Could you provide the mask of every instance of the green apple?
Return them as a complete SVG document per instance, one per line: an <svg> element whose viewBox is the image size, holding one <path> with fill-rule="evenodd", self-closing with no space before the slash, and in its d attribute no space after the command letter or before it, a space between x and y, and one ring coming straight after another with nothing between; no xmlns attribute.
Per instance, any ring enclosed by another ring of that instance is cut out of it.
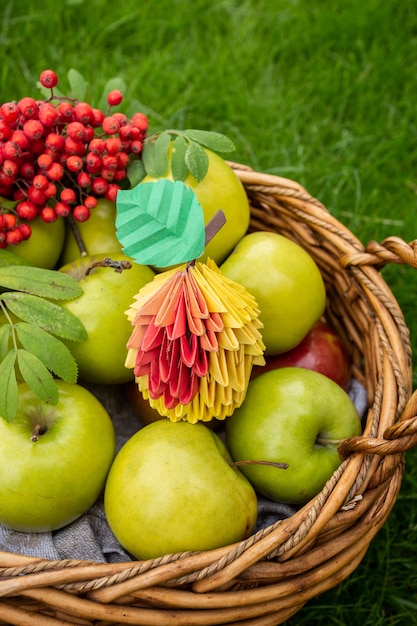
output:
<svg viewBox="0 0 417 626"><path fill-rule="evenodd" d="M39 216L29 222L32 232L30 237L13 248L13 252L29 262L30 266L40 267L46 269L54 269L60 257L64 243L65 233L65 223L63 218L58 217L56 222L46 223Z"/></svg>
<svg viewBox="0 0 417 626"><path fill-rule="evenodd" d="M78 365L80 378L87 382L102 384L120 384L133 379L133 370L125 367L127 352L126 344L133 329L125 313L130 306L135 296L143 286L154 278L155 273L150 267L137 264L120 252L111 255L111 260L118 262L129 262L132 267L119 272L110 267L93 266L103 260L103 255L94 255L82 257L62 267L59 271L69 274L79 282L84 293L76 299L62 302L62 306L80 319L87 331L87 340L80 342L67 341L67 345Z"/></svg>
<svg viewBox="0 0 417 626"><path fill-rule="evenodd" d="M115 454L115 436L113 424L107 411L91 392L79 385L71 385L58 380L59 400L55 406L42 402L25 383L19 384L18 411L15 421L9 423L0 417L0 523L14 530L25 532L43 532L56 530L68 524L86 512L102 492L107 474Z"/></svg>
<svg viewBox="0 0 417 626"><path fill-rule="evenodd" d="M166 554L187 551L209 550L241 540L249 536L255 526L257 515L257 498L253 488L241 472L230 464L230 456L218 435L202 424L193 424L162 419L147 425L130 438L121 449L115 459L106 482L104 500L106 516L114 535L127 551L139 559L152 559Z"/></svg>
<svg viewBox="0 0 417 626"><path fill-rule="evenodd" d="M116 214L116 207L115 203L109 200L103 198L98 200L96 207L92 209L89 219L84 222L77 222L76 225L85 247L88 255L103 254L109 255L113 253L122 251L121 246L116 236L115 222ZM64 243L60 263L64 265L79 258L81 253L72 229L67 222Z"/></svg>
<svg viewBox="0 0 417 626"><path fill-rule="evenodd" d="M259 376L250 382L244 402L226 422L226 445L234 461L263 461L288 464L287 470L261 464L242 465L241 469L251 482L257 492L275 501L286 503L304 503L317 494L341 463L337 448L338 441L361 434L361 422L357 411L348 394L335 382L321 373L298 367L289 367L271 370Z"/></svg>
<svg viewBox="0 0 417 626"><path fill-rule="evenodd" d="M284 352L296 346L306 335L323 314L326 302L325 286L319 269L312 257L300 245L277 233L257 231L244 236L220 268L224 275L242 285L255 297L261 312L259 317L264 326L261 332L266 348L265 355Z"/></svg>

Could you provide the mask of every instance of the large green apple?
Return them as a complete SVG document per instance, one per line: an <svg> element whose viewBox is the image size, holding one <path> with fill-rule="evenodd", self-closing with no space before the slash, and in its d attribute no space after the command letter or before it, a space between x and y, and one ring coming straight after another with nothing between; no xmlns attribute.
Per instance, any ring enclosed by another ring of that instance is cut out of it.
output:
<svg viewBox="0 0 417 626"><path fill-rule="evenodd" d="M154 271L147 266L139 265L121 253L111 254L111 260L118 262L126 261L131 262L131 268L119 272L110 267L97 266L90 270L97 262L103 261L103 255L94 255L82 257L62 267L60 271L69 274L80 283L83 293L79 298L63 302L62 306L77 316L86 327L87 339L81 342L68 341L67 344L78 365L80 378L85 381L102 384L119 384L133 379L133 370L126 368L125 363L127 353L126 344L133 329L124 312L130 307L134 297L145 284L154 278Z"/></svg>
<svg viewBox="0 0 417 626"><path fill-rule="evenodd" d="M54 269L60 257L63 248L65 235L65 224L64 219L59 217L55 222L46 223L39 216L29 222L32 232L30 237L18 245L14 247L13 251L27 261L33 266L48 269Z"/></svg>
<svg viewBox="0 0 417 626"><path fill-rule="evenodd" d="M108 476L105 489L105 510L108 522L116 538L131 554L140 559L150 559L171 553L212 549L244 539L252 532L257 519L257 497L251 485L240 471L230 465L230 458L220 438L204 425L162 419L147 425L130 438L117 455Z"/></svg>
<svg viewBox="0 0 417 626"><path fill-rule="evenodd" d="M326 301L326 293L324 283L318 267L311 256L300 246L286 237L273 232L256 231L243 237L220 268L224 275L242 285L255 297L261 312L260 319L263 323L262 335L266 348L265 355L284 352L293 348L302 340L324 312Z"/></svg>
<svg viewBox="0 0 417 626"><path fill-rule="evenodd" d="M71 385L58 380L59 400L55 406L42 402L25 383L19 385L18 411L15 421L10 423L0 417L0 523L14 530L25 532L43 532L55 530L68 524L86 512L96 500L103 489L106 477L115 453L115 435L113 425L109 415L103 406L91 392L79 385Z"/></svg>
<svg viewBox="0 0 417 626"><path fill-rule="evenodd" d="M88 255L103 254L108 255L122 251L121 245L116 236L115 222L116 214L116 207L115 203L104 198L99 199L95 208L91 210L90 218L83 222L77 222L76 225ZM79 258L81 253L72 229L67 223L64 243L60 263L64 265Z"/></svg>
<svg viewBox="0 0 417 626"><path fill-rule="evenodd" d="M288 469L280 469L266 465L242 465L241 469L251 482L257 492L275 501L287 503L304 503L317 494L341 463L337 448L339 440L361 434L361 422L355 406L346 392L336 383L321 373L298 367L288 367L268 371L250 382L245 401L226 422L226 445L235 461L257 460L288 464Z"/></svg>

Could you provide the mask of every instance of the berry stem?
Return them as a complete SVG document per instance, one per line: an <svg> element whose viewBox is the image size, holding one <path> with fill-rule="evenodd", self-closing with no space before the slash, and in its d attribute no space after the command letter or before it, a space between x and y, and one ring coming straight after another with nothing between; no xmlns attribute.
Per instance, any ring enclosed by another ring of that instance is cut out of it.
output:
<svg viewBox="0 0 417 626"><path fill-rule="evenodd" d="M84 257L88 255L88 252L85 245L78 227L75 220L71 214L67 218L78 247L80 251L81 256Z"/></svg>
<svg viewBox="0 0 417 626"><path fill-rule="evenodd" d="M241 461L235 461L228 464L232 467L236 467L248 465L265 465L274 467L280 469L288 469L288 463L283 463L270 461L254 460L243 460Z"/></svg>

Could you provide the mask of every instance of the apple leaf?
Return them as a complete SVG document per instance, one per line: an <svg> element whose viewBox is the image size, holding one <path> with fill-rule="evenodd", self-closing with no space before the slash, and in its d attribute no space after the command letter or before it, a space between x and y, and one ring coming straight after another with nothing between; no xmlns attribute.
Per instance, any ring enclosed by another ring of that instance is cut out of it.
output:
<svg viewBox="0 0 417 626"><path fill-rule="evenodd" d="M173 146L171 162L171 167L173 179L176 180L184 181L188 173L188 169L187 165L185 161L185 156L187 149L187 142L183 136L177 136L173 143Z"/></svg>
<svg viewBox="0 0 417 626"><path fill-rule="evenodd" d="M2 269L0 280L1 287L57 300L67 300L79 297L82 293L82 289L78 282L69 275L51 270L44 269L36 267L29 267L22 265L13 265Z"/></svg>
<svg viewBox="0 0 417 626"><path fill-rule="evenodd" d="M226 136L220 133L194 129L188 129L183 132L191 140L215 152L226 153L235 151L235 146L231 140Z"/></svg>
<svg viewBox="0 0 417 626"><path fill-rule="evenodd" d="M143 163L141 159L136 159L129 162L127 166L127 177L129 181L131 187L134 187L142 181L146 174L145 168Z"/></svg>
<svg viewBox="0 0 417 626"><path fill-rule="evenodd" d="M165 175L168 169L168 148L171 140L170 136L166 131L158 135L156 139L144 143L142 154L142 158L147 174L155 178L159 178Z"/></svg>
<svg viewBox="0 0 417 626"><path fill-rule="evenodd" d="M58 387L53 377L49 371L38 357L24 349L17 349L17 360L19 369L23 379L31 388L36 395L43 401L52 404L57 404L59 397L59 392Z"/></svg>
<svg viewBox="0 0 417 626"><path fill-rule="evenodd" d="M62 307L43 298L30 294L15 292L6 292L2 294L2 300L9 310L22 320L39 326L49 332L62 338L77 341L81 341L87 339L87 333L81 321L73 314Z"/></svg>
<svg viewBox="0 0 417 626"><path fill-rule="evenodd" d="M49 333L37 326L23 322L19 322L15 324L15 328L19 341L26 350L34 355L42 362L45 367L67 383L76 383L78 375L78 367L76 362L70 351L64 343Z"/></svg>
<svg viewBox="0 0 417 626"><path fill-rule="evenodd" d="M182 182L161 179L156 182L143 183L130 190L120 190L117 195L116 234L126 255L143 265L156 265L164 267L196 259L204 252L205 242L205 230L203 210L194 191Z"/></svg>
<svg viewBox="0 0 417 626"><path fill-rule="evenodd" d="M16 415L18 403L18 389L15 372L16 351L12 348L0 363L0 416L9 422L13 421Z"/></svg>
<svg viewBox="0 0 417 626"><path fill-rule="evenodd" d="M199 182L203 181L208 169L208 156L203 147L194 141L190 141L185 153L185 162L192 176Z"/></svg>

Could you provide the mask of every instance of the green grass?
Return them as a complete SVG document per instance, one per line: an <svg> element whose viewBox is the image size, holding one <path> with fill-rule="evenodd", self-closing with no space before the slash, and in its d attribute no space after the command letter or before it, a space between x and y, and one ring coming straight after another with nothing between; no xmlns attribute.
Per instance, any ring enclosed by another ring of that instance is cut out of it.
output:
<svg viewBox="0 0 417 626"><path fill-rule="evenodd" d="M68 69L75 68L92 84L92 97L98 100L108 79L119 74L127 82L126 100L136 99L150 116L152 127L202 128L227 133L238 146L232 159L249 164L257 170L287 176L300 182L365 243L395 234L407 241L417 238L417 138L416 117L417 71L417 10L413 0L328 0L192 0L126 0L116 5L100 0L57 2L53 0L6 0L2 3L0 33L2 101L36 93L35 84L42 69L54 68L64 83ZM406 474L396 506L359 567L342 585L314 600L288 621L288 625L380 626L417 624L417 454L415 449L407 455ZM415 312L417 273L408 267L392 266L383 271L410 325L414 353L417 347L417 317Z"/></svg>

